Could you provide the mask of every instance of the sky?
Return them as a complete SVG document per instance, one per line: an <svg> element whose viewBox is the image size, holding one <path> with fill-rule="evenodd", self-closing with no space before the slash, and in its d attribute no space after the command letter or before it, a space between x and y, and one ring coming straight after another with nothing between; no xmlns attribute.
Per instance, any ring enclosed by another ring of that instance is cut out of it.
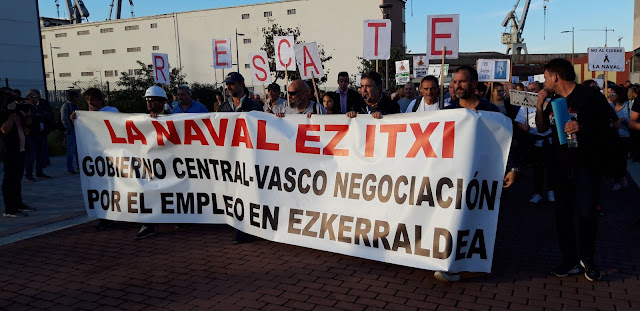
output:
<svg viewBox="0 0 640 311"><path fill-rule="evenodd" d="M532 0L524 28L523 35L529 54L562 53L572 53L572 33L560 33L575 28L574 41L576 53L586 53L588 47L601 47L605 45L605 34L607 34L607 46L623 46L627 52L632 50L634 0L610 0L606 1L584 0ZM407 48L410 53L424 53L426 49L426 15L460 14L460 52L474 52L487 51L506 52L506 45L501 44L501 33L506 30L501 25L508 12L512 10L518 0L460 0L456 1L426 0L408 0L406 6L406 30ZM245 0L188 0L184 1L166 0L134 0L133 10L136 17L212 8L268 2L274 1ZM89 21L100 21L108 19L111 0L83 0L90 13ZM55 0L38 0L41 16L57 17ZM130 6L128 0L123 0L122 17L130 17ZM60 18L67 18L64 0L60 0ZM518 18L522 18L522 11L525 0L521 0L516 12ZM606 33L604 28L613 30ZM381 1L371 0L375 4ZM544 8L546 3L546 15Z"/></svg>

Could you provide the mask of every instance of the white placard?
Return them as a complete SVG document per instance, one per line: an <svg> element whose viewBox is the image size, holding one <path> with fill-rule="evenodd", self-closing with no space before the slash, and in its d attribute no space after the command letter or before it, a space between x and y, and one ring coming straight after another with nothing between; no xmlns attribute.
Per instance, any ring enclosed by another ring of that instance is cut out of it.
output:
<svg viewBox="0 0 640 311"><path fill-rule="evenodd" d="M295 45L294 36L274 36L274 44L276 71L284 71L287 69L290 71L295 71L296 67L295 56L295 52L293 46Z"/></svg>
<svg viewBox="0 0 640 311"><path fill-rule="evenodd" d="M360 74L356 74L355 79L355 85L359 87L361 86L361 79L362 75Z"/></svg>
<svg viewBox="0 0 640 311"><path fill-rule="evenodd" d="M409 60L403 60L401 61L396 61L395 63L396 69L396 73L399 74L404 73L408 74L411 72L410 69Z"/></svg>
<svg viewBox="0 0 640 311"><path fill-rule="evenodd" d="M230 39L212 39L213 57L213 65L214 69L228 68L232 68L232 63L231 46Z"/></svg>
<svg viewBox="0 0 640 311"><path fill-rule="evenodd" d="M387 19L380 20L364 20L363 43L363 58L367 60L377 59L381 59L385 60L390 58L391 32L391 21Z"/></svg>
<svg viewBox="0 0 640 311"><path fill-rule="evenodd" d="M427 55L423 56L413 56L413 62L414 78L421 78L427 75L428 75L428 70L429 62L426 56Z"/></svg>
<svg viewBox="0 0 640 311"><path fill-rule="evenodd" d="M457 59L459 50L459 14L450 14L446 15L427 15L427 59L442 59L442 47L445 46L445 59Z"/></svg>
<svg viewBox="0 0 640 311"><path fill-rule="evenodd" d="M588 50L588 63L590 71L610 71L621 72L625 71L625 49L621 47L589 47Z"/></svg>
<svg viewBox="0 0 640 311"><path fill-rule="evenodd" d="M428 68L428 75L431 75L437 78L440 78L442 72L441 68L441 64L430 64ZM445 76L448 74L449 66L449 64L445 64L444 68Z"/></svg>
<svg viewBox="0 0 640 311"><path fill-rule="evenodd" d="M534 81L536 82L545 83L546 79L545 80L544 74L539 74L534 76Z"/></svg>
<svg viewBox="0 0 640 311"><path fill-rule="evenodd" d="M510 82L510 72L511 68L509 59L478 59L477 64L478 77L479 77L478 81L483 82Z"/></svg>
<svg viewBox="0 0 640 311"><path fill-rule="evenodd" d="M170 84L169 65L168 58L168 54L152 53L152 63L153 69L154 83L164 84L168 85Z"/></svg>
<svg viewBox="0 0 640 311"><path fill-rule="evenodd" d="M263 85L270 84L272 81L269 65L269 60L267 55L265 51L254 53L249 53L248 56L251 72L252 77L253 85Z"/></svg>
<svg viewBox="0 0 640 311"><path fill-rule="evenodd" d="M324 72L322 63L319 55L317 43L315 42L311 42L302 44L294 45L295 56L298 67L300 74L302 80L308 80L312 78L319 78L324 76Z"/></svg>
<svg viewBox="0 0 640 311"><path fill-rule="evenodd" d="M364 115L351 119L340 116L308 117L304 115L290 115L283 119L263 112L179 114L151 118L148 114L133 114L79 111L75 122L83 199L89 217L141 223L194 223L227 224L252 235L272 241L430 270L490 272L492 262L504 175L512 134L511 120L497 112L452 109L438 112L389 115L380 120Z"/></svg>
<svg viewBox="0 0 640 311"><path fill-rule="evenodd" d="M525 107L530 108L537 108L538 94L534 92L520 91L514 89L510 89L510 103L515 106Z"/></svg>

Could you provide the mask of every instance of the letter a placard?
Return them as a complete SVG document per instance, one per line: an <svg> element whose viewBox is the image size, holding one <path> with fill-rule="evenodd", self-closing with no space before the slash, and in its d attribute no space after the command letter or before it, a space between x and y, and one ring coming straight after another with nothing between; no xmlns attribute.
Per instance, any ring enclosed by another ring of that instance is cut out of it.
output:
<svg viewBox="0 0 640 311"><path fill-rule="evenodd" d="M459 50L459 14L452 14L448 15L427 15L427 59L442 59L442 47L445 46L445 59L457 59Z"/></svg>
<svg viewBox="0 0 640 311"><path fill-rule="evenodd" d="M363 58L367 60L380 59L385 60L390 58L391 32L391 21L387 19L380 20L364 20L363 43Z"/></svg>
<svg viewBox="0 0 640 311"><path fill-rule="evenodd" d="M230 39L213 39L212 41L213 57L213 61L214 69L227 68L231 68L232 66L231 46Z"/></svg>
<svg viewBox="0 0 640 311"><path fill-rule="evenodd" d="M154 83L164 84L168 85L170 84L169 77L169 71L168 54L152 53L152 63L153 67Z"/></svg>
<svg viewBox="0 0 640 311"><path fill-rule="evenodd" d="M254 85L261 85L270 84L272 81L267 55L265 51L254 53L249 53L248 58L250 62L250 66L252 79Z"/></svg>
<svg viewBox="0 0 640 311"><path fill-rule="evenodd" d="M274 36L275 63L277 71L285 71L285 69L295 71L296 67L295 57L295 53L293 47L295 42L293 36Z"/></svg>
<svg viewBox="0 0 640 311"><path fill-rule="evenodd" d="M300 74L302 80L308 80L313 78L311 77L318 78L324 76L323 66L321 62L316 41L308 43L300 44L294 46L296 60Z"/></svg>

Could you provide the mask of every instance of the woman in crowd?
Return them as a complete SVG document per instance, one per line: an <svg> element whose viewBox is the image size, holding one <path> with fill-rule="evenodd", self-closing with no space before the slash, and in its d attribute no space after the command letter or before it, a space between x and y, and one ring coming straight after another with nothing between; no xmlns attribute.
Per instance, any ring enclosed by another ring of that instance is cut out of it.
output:
<svg viewBox="0 0 640 311"><path fill-rule="evenodd" d="M329 114L334 114L333 110L335 106L336 103L339 103L339 98L337 93L333 92L329 92L325 93L322 99L322 103L328 115Z"/></svg>
<svg viewBox="0 0 640 311"><path fill-rule="evenodd" d="M626 174L627 158L629 150L630 133L629 130L629 121L631 109L627 100L627 93L624 88L614 87L609 91L609 100L619 119L620 127L618 130L619 137L618 139L617 150L612 151L616 153L616 167L614 179L615 179L616 183L611 190L617 191L627 187Z"/></svg>

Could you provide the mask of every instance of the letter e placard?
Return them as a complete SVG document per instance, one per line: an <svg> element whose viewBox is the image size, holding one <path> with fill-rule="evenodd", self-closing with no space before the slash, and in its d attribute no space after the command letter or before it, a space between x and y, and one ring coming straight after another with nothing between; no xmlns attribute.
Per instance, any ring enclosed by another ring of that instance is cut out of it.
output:
<svg viewBox="0 0 640 311"><path fill-rule="evenodd" d="M232 66L231 46L230 39L212 39L213 59L214 69L227 68L231 68Z"/></svg>
<svg viewBox="0 0 640 311"><path fill-rule="evenodd" d="M427 15L427 59L441 59L442 55L442 47L445 46L445 59L457 59L459 50L459 14L452 14L448 15Z"/></svg>

